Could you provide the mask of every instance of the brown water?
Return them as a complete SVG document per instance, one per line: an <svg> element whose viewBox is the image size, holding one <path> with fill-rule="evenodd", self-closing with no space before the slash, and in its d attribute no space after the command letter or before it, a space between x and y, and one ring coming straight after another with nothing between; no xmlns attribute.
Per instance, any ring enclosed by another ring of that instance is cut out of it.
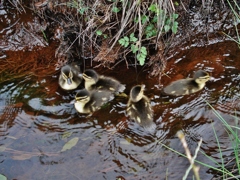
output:
<svg viewBox="0 0 240 180"><path fill-rule="evenodd" d="M126 94L130 91L131 85L139 83L145 83L147 88L146 95L150 97L155 112L154 119L157 125L156 132L151 134L134 122L125 117L125 111L127 99L117 98L106 107L88 118L78 116L73 105L68 103L73 99L75 92L66 92L60 89L57 83L58 79L57 75L46 77L39 77L31 76L22 78L9 82L1 83L0 94L1 114L0 119L1 123L0 134L1 141L0 172L9 179L115 179L119 177L127 179L181 179L189 165L189 161L172 152L161 145L162 143L178 151L184 153L183 147L176 135L177 131L182 130L185 134L190 148L193 153L198 141L202 138L201 150L214 157L219 157L217 143L214 135L213 126L216 131L223 150L231 145L222 124L212 111L205 101L209 102L230 124L235 125L234 116L240 117L239 86L240 79L239 72L239 62L240 52L234 43L224 42L204 48L195 47L182 53L178 59L174 58L169 60L166 73L170 77L164 76L160 87L157 80L147 78L147 72L137 71L133 69L127 69L123 66L117 70L98 70L102 73L113 76L127 85ZM192 70L205 69L215 78L208 82L204 90L188 96L172 97L161 95L161 88L174 80L192 75ZM79 138L77 144L70 150L60 152L65 143L75 137ZM205 167L201 166L200 175L202 179L210 179L214 176ZM213 165L214 164L200 153L197 159L203 162ZM219 47L223 48L220 52ZM192 174L188 177L191 179Z"/></svg>
<svg viewBox="0 0 240 180"><path fill-rule="evenodd" d="M189 165L188 160L165 148L163 144L184 154L184 150L176 134L180 130L184 131L191 153L195 151L198 142L202 137L203 141L201 147L202 151L215 158L220 162L217 142L214 134L213 126L216 132L223 150L228 148L231 144L223 125L206 103L207 101L220 113L229 124L234 125L236 118L239 122L240 110L239 100L240 90L240 51L235 43L226 41L210 45L206 47L191 47L181 51L168 60L166 72L159 85L158 78L148 78L146 68L136 70L132 68L127 69L124 64L117 66L114 70L102 69L96 69L99 73L115 77L127 86L126 93L128 94L133 85L144 83L147 89L145 93L150 98L154 111L154 121L157 125L156 132L150 133L125 116L125 111L127 99L121 98L116 98L108 105L88 118L78 115L74 107L70 102L74 97L76 91L70 92L65 92L58 87L58 71L46 76L31 75L5 82L0 84L0 173L10 179L24 180L29 179L39 180L92 179L156 179L181 179ZM166 96L161 93L162 88L174 80L191 76L197 69L203 69L210 73L213 78L202 91L186 96L174 97ZM200 179L210 179L215 176L207 167L200 166ZM78 138L77 144L68 150L61 152L64 145L73 138ZM196 160L218 167L200 152ZM224 151L225 156L230 155L231 151ZM193 179L192 171L187 179ZM9 53L7 58L11 58Z"/></svg>

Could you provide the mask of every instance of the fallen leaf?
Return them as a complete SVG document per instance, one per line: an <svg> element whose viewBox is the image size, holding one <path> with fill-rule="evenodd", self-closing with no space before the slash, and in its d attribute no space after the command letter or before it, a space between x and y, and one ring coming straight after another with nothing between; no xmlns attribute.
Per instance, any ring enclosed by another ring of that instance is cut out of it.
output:
<svg viewBox="0 0 240 180"><path fill-rule="evenodd" d="M62 152L67 151L65 150L69 150L76 145L79 139L80 138L77 137L73 138L66 143L63 147L61 151Z"/></svg>
<svg viewBox="0 0 240 180"><path fill-rule="evenodd" d="M0 180L7 180L7 179L4 175L0 174Z"/></svg>

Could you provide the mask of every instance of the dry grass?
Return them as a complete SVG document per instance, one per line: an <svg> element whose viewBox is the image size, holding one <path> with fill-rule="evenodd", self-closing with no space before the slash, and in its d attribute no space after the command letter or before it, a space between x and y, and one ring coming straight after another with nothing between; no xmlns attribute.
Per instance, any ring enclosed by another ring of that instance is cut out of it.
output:
<svg viewBox="0 0 240 180"><path fill-rule="evenodd" d="M56 33L56 29L63 29L60 39L60 46L55 53L59 61L57 65L58 67L72 59L79 59L82 61L87 61L91 60L91 64L96 64L105 66L109 68L113 68L120 62L125 61L127 66L132 65L136 66L139 62L135 58L140 51L141 47L146 47L147 51L147 57L145 63L152 68L151 75L161 77L164 71L166 63L165 58L168 48L173 40L174 34L170 31L166 32L166 21L175 21L173 16L176 12L175 7L183 10L178 14L189 11L190 4L194 3L200 6L200 10L207 16L210 12L214 2L213 0L203 0L199 1L183 0L178 1L166 0L151 0L133 1L127 0L123 1L117 0L55 0L45 0L41 1L37 0L33 0L29 6L34 11L47 23L50 33ZM124 47L119 45L119 39L130 36L132 33L137 39L135 44L139 51L134 54L130 46ZM23 12L25 7L23 1L10 1L19 11ZM157 9L155 12L149 9L153 4ZM149 24L153 29L148 32ZM225 5L223 0L221 0L221 4ZM150 35L148 33L156 32ZM178 2L178 5L173 3Z"/></svg>
<svg viewBox="0 0 240 180"><path fill-rule="evenodd" d="M59 0L55 1L40 1L42 2L34 1L33 4L33 8L41 17L48 18L56 23L64 29L66 34L70 34L71 38L67 39L72 43L65 43L69 46L65 49L71 50L72 46L77 44L80 51L81 57L90 58L102 65L106 66L110 68L120 61L125 60L127 65L129 57L135 57L131 52L130 47L122 48L117 41L124 36L128 36L133 32L137 40L136 44L139 49L143 46L147 47L155 45L156 53L161 53L161 55L155 56L149 64L151 66L155 69L151 75L159 75L164 69L164 51L162 47L164 43L162 36L164 35L164 25L167 17L171 17L175 10L172 0L136 1L111 1L99 0L95 1L79 0ZM157 17L154 27L157 33L150 37L146 37L146 29L152 19ZM156 16L153 11L149 11L149 7L154 4L159 9L163 9L165 12L163 16ZM53 16L60 13L64 15L64 17ZM73 26L77 27L74 30L67 28ZM50 17L49 10L54 14ZM161 64L160 68L157 66ZM146 17L145 21L142 20ZM63 59L60 56L59 59ZM161 47L158 46L160 43Z"/></svg>

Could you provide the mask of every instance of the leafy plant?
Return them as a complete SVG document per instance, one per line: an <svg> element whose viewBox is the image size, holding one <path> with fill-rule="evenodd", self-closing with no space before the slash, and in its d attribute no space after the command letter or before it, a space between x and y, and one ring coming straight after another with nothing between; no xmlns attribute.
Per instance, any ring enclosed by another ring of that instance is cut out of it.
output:
<svg viewBox="0 0 240 180"><path fill-rule="evenodd" d="M170 29L175 35L177 32L178 26L178 22L175 20L178 18L178 14L173 13L168 16L166 11L157 7L157 4L151 4L149 8L147 9L150 11L154 14L154 16L152 20L147 26L145 32L147 38L152 37L157 35L157 31L156 24L158 20L158 18L159 16L161 20L162 19L164 30L165 33L169 31Z"/></svg>
<svg viewBox="0 0 240 180"><path fill-rule="evenodd" d="M112 8L112 10L114 13L118 13L120 10L121 9L115 6Z"/></svg>
<svg viewBox="0 0 240 180"><path fill-rule="evenodd" d="M76 8L78 12L82 15L89 9L87 6L85 6L82 0L74 0L72 1L67 3L67 6L74 8Z"/></svg>
<svg viewBox="0 0 240 180"><path fill-rule="evenodd" d="M135 54L137 53L137 56L136 57L139 62L141 66L144 65L147 54L147 50L146 47L143 46L141 47L138 46L138 41L136 40L138 40L134 35L134 33L130 34L130 37L125 36L118 41L120 45L121 45L126 48L131 44L130 50Z"/></svg>
<svg viewBox="0 0 240 180"><path fill-rule="evenodd" d="M219 138L216 133L216 131L213 125L213 132L215 136L219 152L221 163L217 162L218 161L208 155L204 152L200 150L200 152L215 164L219 167L215 167L211 165L202 162L194 159L194 163L197 163L204 166L216 171L216 172L221 173L222 173L222 175L221 179L239 179L239 175L235 175L232 173L240 174L239 152L239 147L240 143L239 132L240 128L238 127L239 119L236 117L236 126L232 126L229 124L227 122L220 114L220 113L213 108L208 102L206 102L208 106L212 109L213 112L218 118L222 123L227 132L229 137L229 141L231 142L232 146L227 149L232 149L235 159L230 160L230 158L226 158L230 161L235 160L235 163L231 169L227 168L228 164L228 162L224 162L224 157L222 153L224 151L221 149L221 145L219 139ZM187 155L185 155L161 143L159 144L163 145L166 148L183 157L187 158Z"/></svg>
<svg viewBox="0 0 240 180"><path fill-rule="evenodd" d="M128 48L129 42L129 38L126 36L125 36L119 40L119 44L126 48L127 46Z"/></svg>
<svg viewBox="0 0 240 180"><path fill-rule="evenodd" d="M236 31L237 38L234 38L223 32L223 34L224 34L233 41L237 43L240 48L240 36L239 34L237 25L239 24L240 20L240 16L238 12L240 11L240 8L237 2L235 1L237 0L233 0L234 5L231 4L229 0L227 0L228 3L234 15L234 23ZM234 9L236 8L237 10Z"/></svg>
<svg viewBox="0 0 240 180"><path fill-rule="evenodd" d="M97 30L96 32L97 36L102 36L103 35L104 38L107 38L107 34L103 34L104 33L100 30Z"/></svg>
<svg viewBox="0 0 240 180"><path fill-rule="evenodd" d="M142 46L144 47L141 47L139 51L138 50L137 58L139 61L141 66L144 65L147 54L147 52L146 47Z"/></svg>

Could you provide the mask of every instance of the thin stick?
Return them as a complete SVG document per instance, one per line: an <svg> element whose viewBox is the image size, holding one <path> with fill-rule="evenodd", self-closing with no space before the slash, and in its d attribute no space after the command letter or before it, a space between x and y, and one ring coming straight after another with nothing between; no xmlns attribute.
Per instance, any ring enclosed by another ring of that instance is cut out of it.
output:
<svg viewBox="0 0 240 180"><path fill-rule="evenodd" d="M199 170L200 168L194 164L195 159L197 155L198 150L199 151L202 140L203 139L201 139L195 152L195 153L194 157L192 157L186 141L185 138L185 137L182 131L179 131L177 134L178 137L181 141L185 150L185 152L190 163L190 166L187 170L183 178L181 179L185 180L191 169L192 169L197 180L200 180L199 174Z"/></svg>

